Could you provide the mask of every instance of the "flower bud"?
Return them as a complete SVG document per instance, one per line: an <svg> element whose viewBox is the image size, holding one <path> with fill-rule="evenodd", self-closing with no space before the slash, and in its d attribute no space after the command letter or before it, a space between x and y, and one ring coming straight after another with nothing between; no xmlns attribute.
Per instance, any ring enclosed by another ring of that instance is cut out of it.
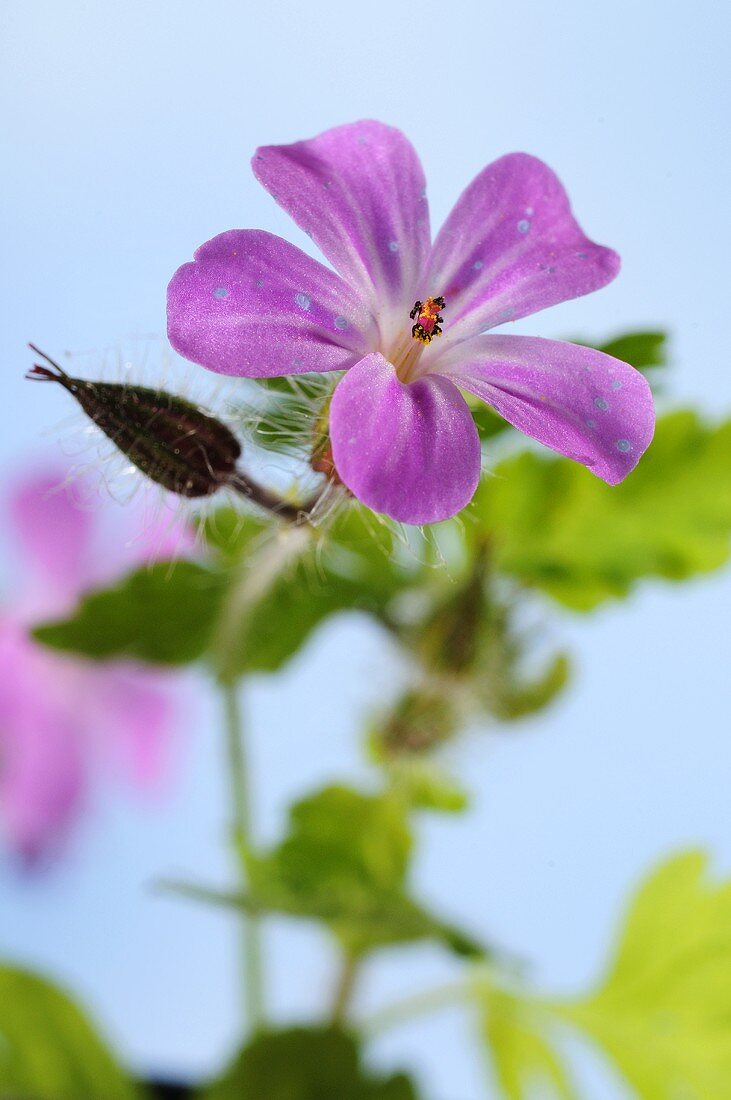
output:
<svg viewBox="0 0 731 1100"><path fill-rule="evenodd" d="M237 478L236 464L241 454L241 445L229 428L191 402L162 390L125 383L94 382L71 377L56 363L31 344L32 349L46 360L49 366L35 365L26 377L35 380L57 382L73 395L88 416L130 460L145 475L171 492L190 498L208 496Z"/></svg>
<svg viewBox="0 0 731 1100"><path fill-rule="evenodd" d="M450 738L455 732L459 722L454 706L443 694L423 689L407 691L398 701L391 712L374 731L373 744L379 756L388 759L407 756L420 756L436 749Z"/></svg>

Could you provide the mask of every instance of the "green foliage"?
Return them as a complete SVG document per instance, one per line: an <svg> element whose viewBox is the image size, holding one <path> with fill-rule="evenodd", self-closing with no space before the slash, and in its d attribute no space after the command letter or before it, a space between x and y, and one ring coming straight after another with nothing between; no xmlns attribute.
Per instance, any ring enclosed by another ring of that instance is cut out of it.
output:
<svg viewBox="0 0 731 1100"><path fill-rule="evenodd" d="M84 596L69 619L37 626L33 635L46 646L96 659L131 658L157 664L178 665L195 660L205 652L224 592L220 577L191 561L159 562L136 570L109 589L94 591Z"/></svg>
<svg viewBox="0 0 731 1100"><path fill-rule="evenodd" d="M484 957L484 948L456 927L434 916L408 896L406 884L412 841L406 817L406 801L396 795L368 795L333 785L291 807L289 831L282 841L267 853L248 856L249 888L245 894L228 893L184 883L166 882L163 887L192 898L255 913L278 912L327 924L349 955L358 956L388 944L430 938L438 940L459 956Z"/></svg>
<svg viewBox="0 0 731 1100"><path fill-rule="evenodd" d="M563 1016L586 1031L608 1053L642 1100L666 1100L677 1097L698 1100L728 1100L731 1072L731 880L715 886L705 881L706 858L702 853L690 851L666 863L648 879L630 909L614 961L604 982L594 994L576 1003L558 1006Z"/></svg>
<svg viewBox="0 0 731 1100"><path fill-rule="evenodd" d="M540 671L526 670L529 642L515 627L515 600L499 597L493 569L493 556L482 539L472 534L472 558L465 576L442 591L437 591L425 618L404 633L405 639L420 655L427 668L456 679L483 713L504 722L520 719L546 707L566 686L569 676L569 662L566 654L556 654Z"/></svg>
<svg viewBox="0 0 731 1100"><path fill-rule="evenodd" d="M492 1066L496 1081L507 1100L529 1100L533 1097L540 1097L545 1100L577 1100L566 1069L559 1055L542 1033L545 1023L536 1013L530 1002L505 991L485 986L481 991L478 998L481 1031L490 1053Z"/></svg>
<svg viewBox="0 0 731 1100"><path fill-rule="evenodd" d="M330 786L292 806L288 834L271 852L250 862L251 886L254 896L264 900L264 906L302 916L310 916L326 922L350 954L358 955L383 945L428 937L437 938L459 955L479 955L482 949L461 931L429 914L406 894L406 879L412 845L404 801L392 795L368 795L340 786Z"/></svg>
<svg viewBox="0 0 731 1100"><path fill-rule="evenodd" d="M273 581L260 598L252 602L229 646L227 661L231 676L252 672L276 672L299 650L317 627L333 614L343 611L361 611L383 619L390 601L409 577L408 567L400 564L394 555L393 532L369 516L365 509L353 506L346 509L324 533L310 533L309 544L277 573ZM267 570L267 556L281 551L273 540L262 555L262 569ZM301 530L287 533L283 537L307 538L307 534Z"/></svg>
<svg viewBox="0 0 731 1100"><path fill-rule="evenodd" d="M478 977L472 986L497 1079L508 1100L530 1100L547 1094L534 1089L549 1082L557 1099L570 1100L574 1097L562 1056L556 1049L556 1024L575 1026L592 1039L615 1065L640 1100L727 1100L731 1075L731 880L714 886L705 880L706 857L693 851L667 861L647 879L630 908L620 935L615 957L597 991L571 1001L524 996L496 988L489 978Z"/></svg>
<svg viewBox="0 0 731 1100"><path fill-rule="evenodd" d="M655 440L635 471L620 486L609 487L576 463L525 453L498 464L493 477L484 480L476 495L473 514L477 522L467 530L469 538L489 536L496 569L526 585L542 589L561 604L577 610L589 610L609 598L626 596L642 577L657 576L677 580L716 569L728 559L731 530L731 422L709 427L693 412L676 412L659 420Z"/></svg>
<svg viewBox="0 0 731 1100"><path fill-rule="evenodd" d="M17 968L2 965L0 969L0 1095L8 1100L101 1100L140 1100L137 1090L115 1061L79 1008L62 992L37 976Z"/></svg>
<svg viewBox="0 0 731 1100"><path fill-rule="evenodd" d="M232 506L224 506L200 519L199 528L207 544L215 553L221 563L235 563L249 553L263 537L269 525L262 517L252 515Z"/></svg>
<svg viewBox="0 0 731 1100"><path fill-rule="evenodd" d="M605 343L594 345L599 350L626 362L640 371L665 366L667 362L667 333L660 331L639 331L620 335Z"/></svg>
<svg viewBox="0 0 731 1100"><path fill-rule="evenodd" d="M213 1084L204 1094L203 1100L418 1100L415 1088L408 1078L401 1073L386 1077L373 1075L363 1067L357 1042L351 1035L335 1027L296 1028L259 1035L243 1051L221 1080Z"/></svg>
<svg viewBox="0 0 731 1100"><path fill-rule="evenodd" d="M208 518L201 526L216 561L209 568L189 561L163 562L137 569L110 588L86 594L68 619L37 626L33 635L49 647L97 659L130 658L166 665L182 664L208 656L218 665L221 654L210 652L233 602L240 614L233 630L224 631L226 675L277 671L298 651L320 623L339 610L360 610L380 616L408 573L393 557L393 535L374 521L372 531L362 509L347 509L326 535L288 528L276 533L257 519L225 507ZM265 575L279 554L284 564L274 569L271 583L249 583L253 573ZM249 590L241 607L236 602L247 585Z"/></svg>

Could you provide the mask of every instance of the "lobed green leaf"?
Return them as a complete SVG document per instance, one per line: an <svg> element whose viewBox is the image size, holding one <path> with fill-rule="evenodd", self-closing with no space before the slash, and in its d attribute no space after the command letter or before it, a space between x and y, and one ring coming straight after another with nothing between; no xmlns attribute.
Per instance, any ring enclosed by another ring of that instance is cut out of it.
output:
<svg viewBox="0 0 731 1100"><path fill-rule="evenodd" d="M500 463L491 477L484 479L476 495L473 516L477 522L467 530L468 538L490 539L496 568L528 586L541 589L558 602L576 610L588 611L607 599L625 597L643 577L657 576L676 581L719 568L729 557L731 532L731 421L711 427L692 412L676 412L659 420L654 442L633 473L620 486L608 487L577 463L525 453Z"/></svg>
<svg viewBox="0 0 731 1100"><path fill-rule="evenodd" d="M25 970L5 965L0 967L0 1095L9 1100L101 1100L140 1100L137 1089L118 1064L84 1014L64 993L43 979Z"/></svg>
<svg viewBox="0 0 731 1100"><path fill-rule="evenodd" d="M336 1027L298 1027L259 1035L244 1049L221 1079L213 1083L202 1095L202 1100L417 1100L416 1089L407 1076L401 1073L385 1076L372 1073L364 1067L357 1042L352 1035Z"/></svg>

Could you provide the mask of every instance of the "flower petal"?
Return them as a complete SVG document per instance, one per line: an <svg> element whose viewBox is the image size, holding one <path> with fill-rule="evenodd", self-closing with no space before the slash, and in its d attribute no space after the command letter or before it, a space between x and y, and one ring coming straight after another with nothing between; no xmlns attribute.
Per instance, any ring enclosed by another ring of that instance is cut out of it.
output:
<svg viewBox="0 0 731 1100"><path fill-rule="evenodd" d="M453 516L470 501L478 482L480 470L480 443L469 408L454 385L433 375L406 385L399 380L391 363L378 353L366 356L342 378L335 389L330 410L330 430L335 467L344 484L368 507L405 523L420 524L436 522Z"/></svg>
<svg viewBox="0 0 731 1100"><path fill-rule="evenodd" d="M609 283L618 273L620 262L616 252L589 241L574 219L566 192L552 170L537 158L517 152L503 157L484 169L464 191L436 239L429 264L428 294L444 296L447 302L445 334L451 340L464 339L509 320L515 320L555 304L584 295Z"/></svg>
<svg viewBox="0 0 731 1100"><path fill-rule="evenodd" d="M35 572L34 587L50 588L49 596L72 597L82 588L90 556L94 524L93 511L83 507L83 494L79 482L70 483L62 469L50 467L24 478L14 486L9 504L10 527L20 543L26 567L31 564Z"/></svg>
<svg viewBox="0 0 731 1100"><path fill-rule="evenodd" d="M466 341L441 356L431 369L486 401L516 428L556 451L587 466L594 474L612 485L622 480L635 466L653 438L655 417L649 384L639 372L627 364L595 349L539 338L504 335L489 335Z"/></svg>
<svg viewBox="0 0 731 1100"><path fill-rule="evenodd" d="M28 638L20 624L6 618L0 625L0 712L3 718L0 728L0 752L3 764L0 774L0 824L10 847L29 865L58 852L82 809L86 797L87 765L79 732L79 697L75 699L76 707L65 702L65 682L70 662L42 650Z"/></svg>
<svg viewBox="0 0 731 1100"><path fill-rule="evenodd" d="M363 351L374 344L373 322L350 287L335 274L278 236L255 230L229 230L198 248L194 261L180 267L168 287L168 334L173 347L186 358L222 374L252 377L268 377L305 372L345 369L362 357Z"/></svg>
<svg viewBox="0 0 731 1100"><path fill-rule="evenodd" d="M430 246L429 216L424 174L417 155L407 138L399 130L374 121L364 121L334 128L313 139L288 145L261 147L251 162L255 175L276 200L310 236L343 277L363 294L373 310L391 303L401 315L404 304L413 305Z"/></svg>
<svg viewBox="0 0 731 1100"><path fill-rule="evenodd" d="M180 676L121 662L114 662L95 670L93 709L94 731L102 735L101 745L114 773L124 773L137 786L151 788L159 785L170 768L174 748L183 739L180 735L186 717L190 717L191 697L180 698L184 690Z"/></svg>

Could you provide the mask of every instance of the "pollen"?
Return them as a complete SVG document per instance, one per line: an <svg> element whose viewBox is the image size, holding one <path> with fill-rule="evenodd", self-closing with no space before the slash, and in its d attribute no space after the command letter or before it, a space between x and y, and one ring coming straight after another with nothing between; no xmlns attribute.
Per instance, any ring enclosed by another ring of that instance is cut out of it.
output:
<svg viewBox="0 0 731 1100"><path fill-rule="evenodd" d="M425 302L417 301L410 313L410 318L415 321L411 331L413 339L424 344L429 344L433 338L442 334L443 317L441 312L445 307L445 299L441 296L433 298L429 297Z"/></svg>

